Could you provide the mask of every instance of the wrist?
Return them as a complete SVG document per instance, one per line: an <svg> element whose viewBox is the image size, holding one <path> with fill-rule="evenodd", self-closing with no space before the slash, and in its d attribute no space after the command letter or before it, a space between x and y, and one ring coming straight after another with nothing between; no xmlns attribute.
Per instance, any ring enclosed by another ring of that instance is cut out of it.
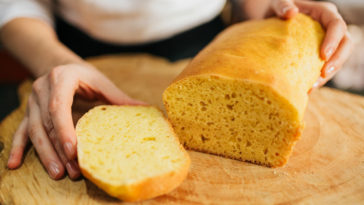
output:
<svg viewBox="0 0 364 205"><path fill-rule="evenodd" d="M43 56L44 60L44 61L40 62L38 66L38 68L30 68L34 77L39 77L48 73L54 68L60 66L74 64L91 66L83 60L83 59L78 56L56 39L51 43L48 42L48 48L49 52L45 55ZM49 45L52 44L54 45Z"/></svg>

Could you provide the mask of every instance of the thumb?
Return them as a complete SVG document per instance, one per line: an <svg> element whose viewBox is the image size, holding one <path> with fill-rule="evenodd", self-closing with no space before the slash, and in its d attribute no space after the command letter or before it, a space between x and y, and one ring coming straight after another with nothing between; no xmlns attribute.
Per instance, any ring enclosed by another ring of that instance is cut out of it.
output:
<svg viewBox="0 0 364 205"><path fill-rule="evenodd" d="M277 16L281 18L288 19L293 18L299 11L298 7L296 6L292 0L272 0L272 7Z"/></svg>

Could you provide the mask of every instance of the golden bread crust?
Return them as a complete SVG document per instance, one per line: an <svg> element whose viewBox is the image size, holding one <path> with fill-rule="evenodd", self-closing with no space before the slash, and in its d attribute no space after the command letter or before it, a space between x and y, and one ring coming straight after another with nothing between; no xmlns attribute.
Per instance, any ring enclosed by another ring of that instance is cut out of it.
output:
<svg viewBox="0 0 364 205"><path fill-rule="evenodd" d="M291 20L283 20L276 18L249 21L233 25L222 32L204 49L200 52L182 72L177 77L174 81L175 82L190 76L203 75L214 75L260 82L270 86L295 106L299 113L300 119L303 119L303 115L308 99L307 94L316 80L318 79L324 60L320 58L320 54L319 50L325 33L320 24L304 14L299 14Z"/></svg>

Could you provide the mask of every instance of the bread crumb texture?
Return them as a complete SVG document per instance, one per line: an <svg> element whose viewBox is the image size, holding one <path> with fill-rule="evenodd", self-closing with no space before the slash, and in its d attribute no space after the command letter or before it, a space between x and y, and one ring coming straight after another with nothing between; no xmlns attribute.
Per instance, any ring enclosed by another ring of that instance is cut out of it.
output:
<svg viewBox="0 0 364 205"><path fill-rule="evenodd" d="M274 18L266 20L247 22L232 26L217 37L214 41L195 57L187 67L165 91L163 95L163 100L170 120L182 143L188 148L231 158L273 167L283 166L287 161L294 145L300 136L303 125L303 115L308 99L307 92L319 76L324 62L320 59L319 50L324 33L320 25L309 17L300 14L292 20L285 21Z"/></svg>
<svg viewBox="0 0 364 205"><path fill-rule="evenodd" d="M83 116L77 124L76 128L78 144L78 160L83 174L97 185L111 195L126 201L135 201L149 198L169 192L181 183L186 176L190 161L187 153L180 144L172 128L161 112L156 108L149 106L99 106L92 109Z"/></svg>

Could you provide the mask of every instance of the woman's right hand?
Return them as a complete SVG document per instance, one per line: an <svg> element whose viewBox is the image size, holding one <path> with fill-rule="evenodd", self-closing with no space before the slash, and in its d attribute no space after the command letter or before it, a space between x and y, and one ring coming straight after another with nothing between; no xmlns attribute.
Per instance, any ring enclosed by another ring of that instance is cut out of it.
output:
<svg viewBox="0 0 364 205"><path fill-rule="evenodd" d="M54 68L48 73L38 78L33 84L32 92L29 97L27 111L25 116L14 135L13 142L8 163L8 167L12 169L20 167L25 148L29 138L36 150L42 163L47 170L51 178L58 179L62 177L66 169L70 178L74 179L80 177L80 171L76 159L76 135L72 118L71 108L74 95L77 94L87 99L100 99L116 105L129 104L146 104L129 97L121 91L106 77L91 65L85 63L81 64L70 64L58 66Z"/></svg>

